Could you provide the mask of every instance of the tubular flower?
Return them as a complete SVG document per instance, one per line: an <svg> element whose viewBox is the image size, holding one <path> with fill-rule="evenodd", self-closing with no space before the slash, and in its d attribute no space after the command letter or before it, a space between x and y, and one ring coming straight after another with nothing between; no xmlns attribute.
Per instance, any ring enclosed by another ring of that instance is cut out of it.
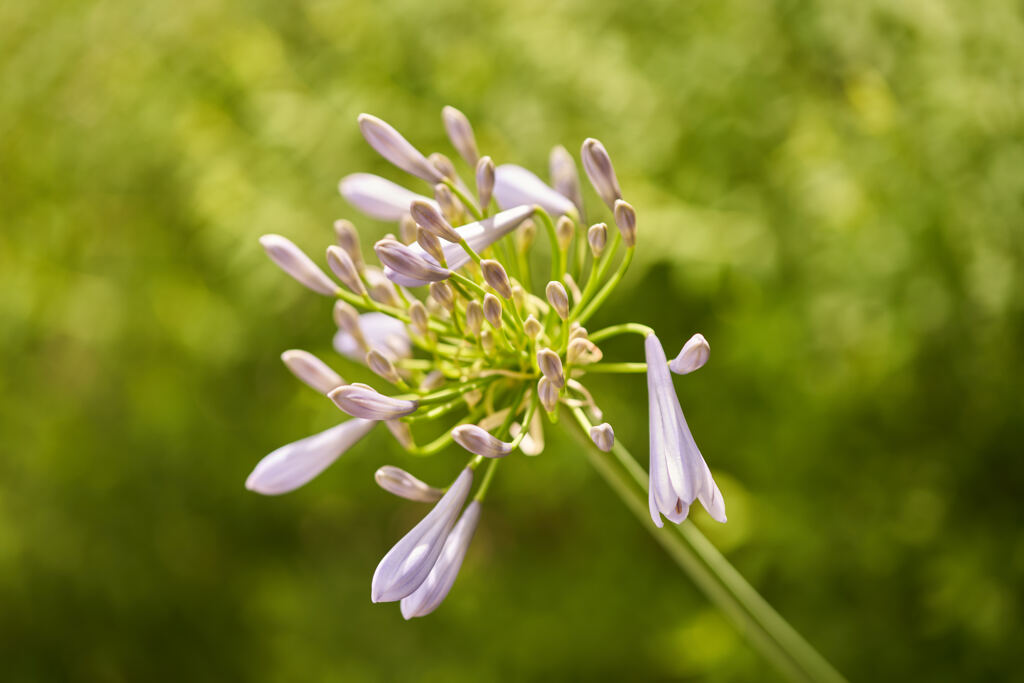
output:
<svg viewBox="0 0 1024 683"><path fill-rule="evenodd" d="M365 172L348 175L340 183L341 194L360 211L380 220L398 221L401 241L376 234L362 240L351 222L342 219L333 223L338 245L326 250L329 268L345 286L338 286L287 239L271 235L262 239L270 257L294 278L317 292L335 297L333 315L338 328L333 345L339 354L377 374L376 387L347 383L325 363L307 352L289 351L283 357L290 371L355 419L274 451L260 462L246 486L262 493L282 493L308 482L379 422L384 420L399 447L417 456L453 456L454 483L444 492L395 467L381 467L374 477L383 489L410 501L435 502L434 508L385 555L370 582L373 602L400 601L404 618L423 616L437 608L451 590L475 531L494 472L506 461L525 463L517 454L536 456L545 450L545 433L564 414L580 428L586 448L599 455L625 452L585 383L592 372L647 372L651 403L651 516L660 527L662 514L675 521L684 519L693 500L700 500L716 520L725 521L722 499L682 417L663 350L650 328L632 322L599 329L586 327L623 278L631 262L638 232L636 210L624 200L607 150L589 137L583 147L582 168L607 206L589 207L598 222L586 225L577 163L563 146L550 156L552 187L525 167L497 163L480 151L464 114L448 107L441 118L475 188L461 181L452 159L438 152L425 156L392 127L376 117L361 115L360 128L372 147L398 167L430 184L433 199ZM621 333L645 336L647 363L606 361L602 342ZM671 364L674 372L691 372L706 361L706 342L698 334ZM536 241L547 241L539 261L550 273L530 270ZM372 244L380 267L365 261L361 244ZM483 464L484 476L473 474Z"/></svg>

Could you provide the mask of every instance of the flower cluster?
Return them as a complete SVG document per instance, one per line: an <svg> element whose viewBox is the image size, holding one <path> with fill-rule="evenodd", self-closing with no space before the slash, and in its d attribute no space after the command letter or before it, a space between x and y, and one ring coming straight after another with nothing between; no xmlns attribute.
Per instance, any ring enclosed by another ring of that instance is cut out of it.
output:
<svg viewBox="0 0 1024 683"><path fill-rule="evenodd" d="M261 460L245 484L259 494L284 494L310 481L382 421L408 453L430 456L455 443L470 454L448 488L433 488L398 467L384 466L375 474L379 486L408 500L435 504L432 510L384 556L372 578L371 597L374 602L398 601L406 619L433 612L451 589L479 519L481 506L498 462L517 451L529 456L543 452L545 425L557 423L560 405L589 435L596 447L606 452L616 449L614 432L582 380L590 372L647 372L650 422L650 510L653 523L681 522L698 500L715 520L725 522L724 502L683 417L669 371L684 375L703 366L710 350L702 335L694 335L670 363L652 328L630 322L590 332L585 325L620 282L631 262L637 241L637 215L623 197L610 157L599 140L586 139L580 157L587 177L610 213L614 224L587 222L576 163L565 147L553 148L550 158L550 185L526 168L481 156L469 121L460 111L446 106L441 117L454 148L472 170L471 183L464 181L449 158L439 153L425 156L386 122L365 113L357 120L365 140L386 160L427 184L422 195L376 175L359 173L343 177L339 189L344 198L369 217L397 223L397 236L389 235L372 245L380 267L365 262L356 229L347 219L335 222L337 243L326 248L326 262L340 286L286 237L265 234L260 240L271 259L296 280L315 292L334 298L335 348L341 355L365 365L391 387L385 394L365 384L349 383L320 359L305 351L287 350L281 358L294 375L352 418L332 428L277 449ZM625 332L645 338L646 363L605 363L599 342ZM490 463L469 504L476 470L485 459ZM441 435L424 443L419 433L443 423ZM546 259L550 271L545 277L534 268Z"/></svg>

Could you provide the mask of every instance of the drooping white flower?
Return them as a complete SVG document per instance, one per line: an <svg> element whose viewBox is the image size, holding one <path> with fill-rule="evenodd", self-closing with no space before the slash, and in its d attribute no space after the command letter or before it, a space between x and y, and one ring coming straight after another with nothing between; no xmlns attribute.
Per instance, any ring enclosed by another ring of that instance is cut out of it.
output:
<svg viewBox="0 0 1024 683"><path fill-rule="evenodd" d="M699 500L712 518L720 522L726 522L724 500L692 436L682 412L673 384L662 345L655 335L651 333L645 340L650 420L650 456L649 505L652 519L657 526L663 526L660 514L677 524L685 519L694 500Z"/></svg>
<svg viewBox="0 0 1024 683"><path fill-rule="evenodd" d="M520 166L512 164L504 164L496 167L493 190L493 195L500 208L505 209L524 204L530 205L537 204L549 213L555 216L575 211L572 201L546 184L543 180L530 171Z"/></svg>
<svg viewBox="0 0 1024 683"><path fill-rule="evenodd" d="M444 178L434 165L393 127L376 116L363 113L357 118L360 130L367 141L380 155L397 167L430 183L440 183Z"/></svg>
<svg viewBox="0 0 1024 683"><path fill-rule="evenodd" d="M406 471L394 466L383 466L376 471L374 476L377 484L383 489L395 495L409 500L421 502L436 502L444 495L442 490L427 484Z"/></svg>
<svg viewBox="0 0 1024 683"><path fill-rule="evenodd" d="M455 581L473 535L478 524L482 503L474 500L468 505L458 521L447 537L440 555L424 581L414 592L401 600L400 606L403 617L407 620L427 615L436 609L449 593Z"/></svg>
<svg viewBox="0 0 1024 683"><path fill-rule="evenodd" d="M288 369L301 381L320 393L325 394L334 388L345 383L342 377L316 356L306 351L294 349L282 353L281 358Z"/></svg>
<svg viewBox="0 0 1024 683"><path fill-rule="evenodd" d="M326 394L342 411L354 417L376 420L387 420L406 416L416 411L419 405L417 401L394 398L380 393L371 387L361 383L356 383L338 387Z"/></svg>
<svg viewBox="0 0 1024 683"><path fill-rule="evenodd" d="M446 131L453 145L466 162L472 166L477 163L479 156L478 148L470 122L463 112L451 106L445 106L442 111L442 120Z"/></svg>
<svg viewBox="0 0 1024 683"><path fill-rule="evenodd" d="M454 441L469 452L489 458L502 458L512 452L513 444L502 441L481 427L474 424L463 424L454 428L451 432Z"/></svg>
<svg viewBox="0 0 1024 683"><path fill-rule="evenodd" d="M513 230L534 212L533 206L520 206L500 212L489 218L464 225L455 229L466 241L472 249L478 252L482 251L499 239ZM451 270L457 270L469 261L470 257L460 245L448 243L443 245L443 249L447 266ZM404 276L385 267L385 273L391 281L402 286L413 287L428 285L429 281ZM424 250L417 243L408 247L412 251L416 252L435 263L438 263Z"/></svg>
<svg viewBox="0 0 1024 683"><path fill-rule="evenodd" d="M412 594L426 579L441 553L446 541L467 496L473 480L473 471L467 467L429 513L390 550L380 562L373 576L371 587L371 598L373 602L387 602L399 600Z"/></svg>
<svg viewBox="0 0 1024 683"><path fill-rule="evenodd" d="M431 199L411 191L387 179L368 173L356 173L345 176L339 183L339 193L353 206L372 218L389 221L398 221L408 212L411 202L418 200L428 202L436 207L436 203Z"/></svg>
<svg viewBox="0 0 1024 683"><path fill-rule="evenodd" d="M314 478L371 430L377 421L355 418L324 431L278 448L260 461L246 480L245 488L266 495L276 495L285 493L300 487Z"/></svg>
<svg viewBox="0 0 1024 683"><path fill-rule="evenodd" d="M411 353L411 342L405 324L401 321L386 314L377 312L370 312L358 316L360 330L368 346L378 351L393 362L399 359L408 357ZM360 363L365 362L366 352L352 335L344 330L339 330L333 340L333 346L338 353Z"/></svg>
<svg viewBox="0 0 1024 683"><path fill-rule="evenodd" d="M270 258L283 270L297 281L313 291L328 296L333 296L339 288L301 249L290 240L280 235L272 234L267 234L260 237L259 241Z"/></svg>
<svg viewBox="0 0 1024 683"><path fill-rule="evenodd" d="M669 363L669 369L674 373L682 375L690 373L702 367L708 361L710 353L710 347L704 336L698 333L694 335L686 342L676 358Z"/></svg>

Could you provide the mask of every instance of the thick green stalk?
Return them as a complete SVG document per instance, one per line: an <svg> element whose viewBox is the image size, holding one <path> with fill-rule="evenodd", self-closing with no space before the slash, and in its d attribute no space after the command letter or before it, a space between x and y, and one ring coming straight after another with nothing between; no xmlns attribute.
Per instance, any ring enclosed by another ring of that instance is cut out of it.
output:
<svg viewBox="0 0 1024 683"><path fill-rule="evenodd" d="M616 440L612 455L598 450L587 435L590 424L581 408L573 408L572 412L583 431L569 430L583 446L592 464L659 543L705 594L737 627L753 646L775 666L788 680L841 683L846 680L760 596L689 520L663 528L655 527L651 521L646 498L647 479L644 471L628 451Z"/></svg>

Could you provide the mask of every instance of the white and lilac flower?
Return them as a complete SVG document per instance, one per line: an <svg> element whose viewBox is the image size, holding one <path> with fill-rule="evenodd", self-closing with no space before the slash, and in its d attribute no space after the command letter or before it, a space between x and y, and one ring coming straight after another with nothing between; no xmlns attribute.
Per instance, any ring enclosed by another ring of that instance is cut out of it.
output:
<svg viewBox="0 0 1024 683"><path fill-rule="evenodd" d="M466 468L429 513L390 550L380 562L373 576L371 587L371 598L373 602L387 602L400 600L412 594L426 579L442 552L448 536L460 512L471 487L473 476L472 469Z"/></svg>
<svg viewBox="0 0 1024 683"><path fill-rule="evenodd" d="M387 420L399 418L410 414L416 411L419 405L418 401L394 398L380 393L371 387L361 383L354 383L349 385L340 386L331 391L327 395L342 411L354 417L375 420Z"/></svg>
<svg viewBox="0 0 1024 683"><path fill-rule="evenodd" d="M297 489L314 478L363 437L372 429L377 421L355 418L324 431L278 448L263 458L257 465L247 479L245 485L247 489L266 495L278 495Z"/></svg>
<svg viewBox="0 0 1024 683"><path fill-rule="evenodd" d="M720 522L726 522L724 502L721 495L687 425L674 388L662 345L653 333L645 338L650 420L650 455L649 506L652 519L658 527L663 526L661 515L676 523L682 522L687 516L690 505L698 499L712 518Z"/></svg>
<svg viewBox="0 0 1024 683"><path fill-rule="evenodd" d="M496 167L494 176L493 195L500 208L505 209L521 205L539 205L550 214L557 215L576 212L572 201L546 184L543 180L530 171L520 166L512 164L504 164Z"/></svg>
<svg viewBox="0 0 1024 683"><path fill-rule="evenodd" d="M688 374L702 367L708 361L710 353L710 347L704 336L698 333L694 335L686 342L676 358L669 363L669 368L673 373L683 375Z"/></svg>
<svg viewBox="0 0 1024 683"><path fill-rule="evenodd" d="M333 296L339 288L301 249L290 240L280 235L272 234L265 234L259 240L267 254L280 268L297 281L313 291L328 296Z"/></svg>
<svg viewBox="0 0 1024 683"><path fill-rule="evenodd" d="M389 221L398 221L407 213L412 202L418 200L424 201L436 206L434 200L411 191L404 187L382 177L367 173L356 173L345 176L339 183L339 192L350 204L372 218Z"/></svg>
<svg viewBox="0 0 1024 683"><path fill-rule="evenodd" d="M481 502L474 500L468 505L458 521L447 537L440 554L427 577L414 592L401 600L400 607L403 616L406 620L427 615L436 609L449 593L455 581L478 523L481 510Z"/></svg>
<svg viewBox="0 0 1024 683"><path fill-rule="evenodd" d="M442 490L429 485L406 471L394 466L383 466L376 471L374 477L376 482L382 489L405 499L420 502L436 502L445 494Z"/></svg>
<svg viewBox="0 0 1024 683"><path fill-rule="evenodd" d="M371 312L358 315L359 327L369 348L378 351L393 362L411 356L411 342L405 325L402 321L383 313ZM361 363L365 362L366 352L353 335L344 330L339 330L334 337L333 346L338 353L350 359Z"/></svg>
<svg viewBox="0 0 1024 683"><path fill-rule="evenodd" d="M440 183L444 178L434 165L393 127L376 116L364 113L359 115L358 122L362 134L371 147L387 160L399 168L430 183Z"/></svg>

